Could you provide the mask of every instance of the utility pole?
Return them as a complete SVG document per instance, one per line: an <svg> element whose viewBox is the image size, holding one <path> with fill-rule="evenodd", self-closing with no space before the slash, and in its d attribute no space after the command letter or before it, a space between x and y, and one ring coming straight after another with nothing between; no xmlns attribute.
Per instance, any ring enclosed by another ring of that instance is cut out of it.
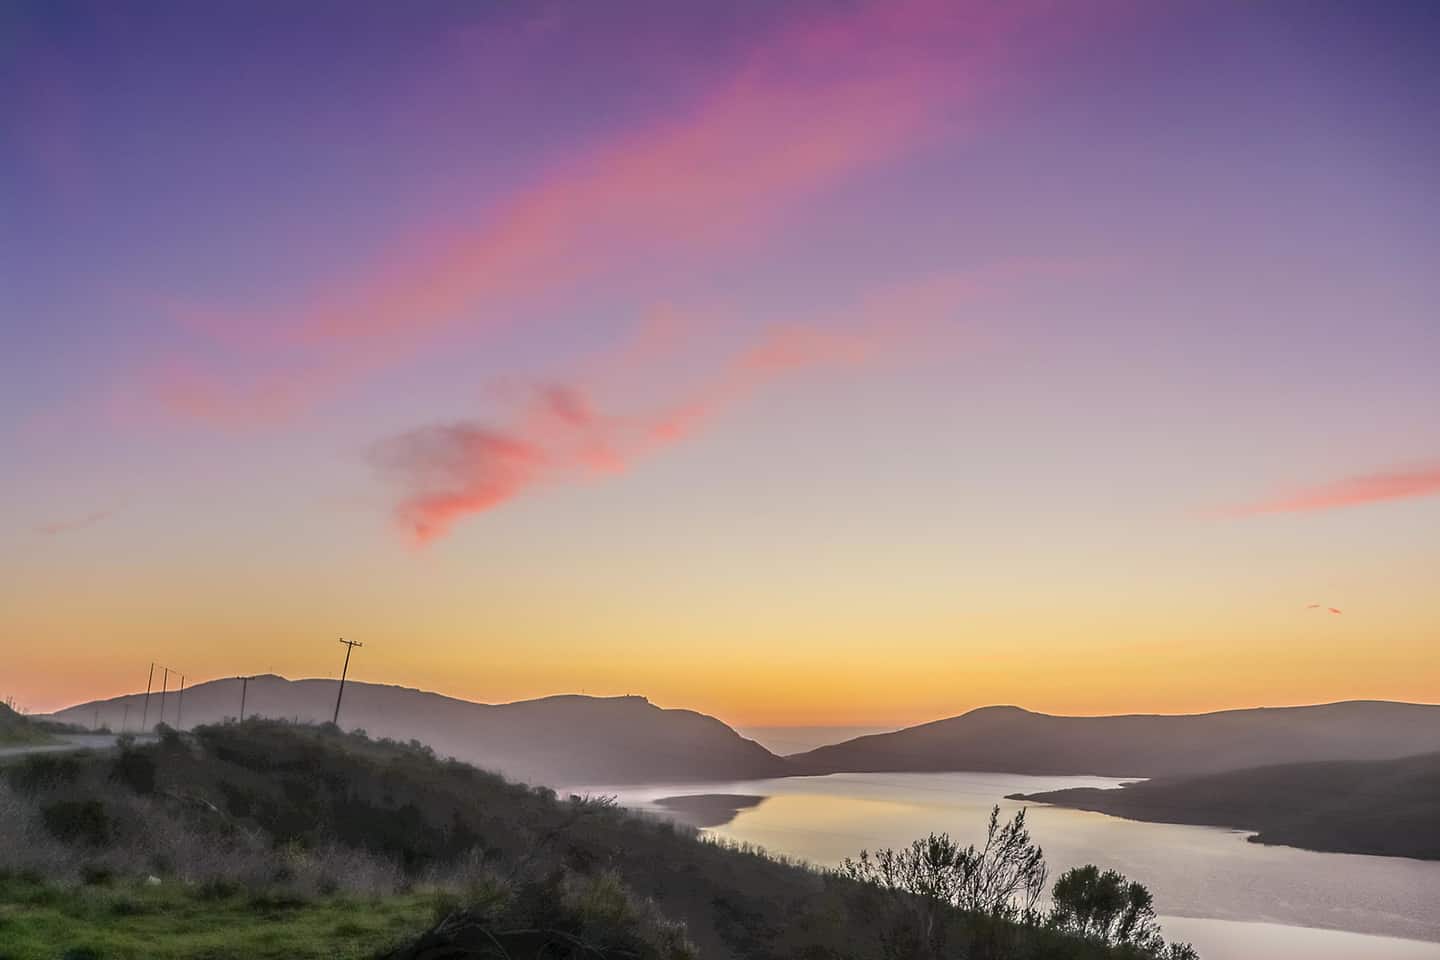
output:
<svg viewBox="0 0 1440 960"><path fill-rule="evenodd" d="M152 661L150 665L149 676L147 680L147 688L144 703L144 708L142 716L142 724L141 733L148 733L148 707L153 681L154 662Z"/></svg>
<svg viewBox="0 0 1440 960"><path fill-rule="evenodd" d="M177 730L183 730L183 698L185 683L185 676L181 674L179 693L177 708L177 722L176 726Z"/></svg>
<svg viewBox="0 0 1440 960"><path fill-rule="evenodd" d="M168 679L169 667L162 667L163 672L162 685L162 692L160 702L160 716L159 723L163 725L164 721L165 700L168 689Z"/></svg>
<svg viewBox="0 0 1440 960"><path fill-rule="evenodd" d="M347 646L347 651L342 671L342 675L337 693L336 705L332 722L338 726L338 719L345 682L348 671L348 663L352 652L355 647L362 647L363 643L356 641L348 641L341 638L339 642Z"/></svg>
<svg viewBox="0 0 1440 960"><path fill-rule="evenodd" d="M248 676L239 678L242 680L242 693L240 705L239 722L243 724L245 713L246 696L248 688Z"/></svg>

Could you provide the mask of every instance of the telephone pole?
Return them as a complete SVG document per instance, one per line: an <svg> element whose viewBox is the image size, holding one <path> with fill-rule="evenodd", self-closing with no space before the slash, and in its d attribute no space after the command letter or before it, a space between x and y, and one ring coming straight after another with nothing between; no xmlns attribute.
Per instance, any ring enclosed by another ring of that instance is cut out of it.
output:
<svg viewBox="0 0 1440 960"><path fill-rule="evenodd" d="M148 707L153 681L154 662L152 661L150 665L149 676L147 680L147 688L144 703L141 732L144 733L148 732Z"/></svg>
<svg viewBox="0 0 1440 960"><path fill-rule="evenodd" d="M341 638L339 642L347 646L342 675L337 693L337 698L332 722L338 726L338 719L345 682L348 671L348 663L352 652L355 647L362 647L363 643L356 641L348 641Z"/></svg>
<svg viewBox="0 0 1440 960"><path fill-rule="evenodd" d="M162 667L163 672L162 683L162 690L160 702L160 716L159 723L163 725L164 721L165 700L168 690L168 679L169 667Z"/></svg>
<svg viewBox="0 0 1440 960"><path fill-rule="evenodd" d="M246 695L248 690L248 681L250 677L246 676L238 679L242 679L242 694L240 704L239 718L238 722L243 724L245 712Z"/></svg>

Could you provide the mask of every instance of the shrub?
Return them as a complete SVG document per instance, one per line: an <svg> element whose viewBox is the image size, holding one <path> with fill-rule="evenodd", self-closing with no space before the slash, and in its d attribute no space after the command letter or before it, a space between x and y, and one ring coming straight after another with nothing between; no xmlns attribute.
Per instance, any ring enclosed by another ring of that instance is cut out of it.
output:
<svg viewBox="0 0 1440 960"><path fill-rule="evenodd" d="M150 753L127 746L121 749L112 769L111 778L124 784L137 793L149 794L154 792L156 780L156 763Z"/></svg>
<svg viewBox="0 0 1440 960"><path fill-rule="evenodd" d="M1051 927L1111 946L1129 946L1167 960L1192 960L1195 951L1186 944L1172 944L1167 947L1163 940L1154 908L1153 895L1143 884L1127 880L1124 875L1112 870L1103 871L1091 864L1070 869L1058 879L1052 891L1053 908L1049 920Z"/></svg>
<svg viewBox="0 0 1440 960"><path fill-rule="evenodd" d="M68 843L83 843L98 847L109 844L113 836L113 825L102 802L95 800L78 801L58 801L42 808L42 816L45 827L54 838Z"/></svg>
<svg viewBox="0 0 1440 960"><path fill-rule="evenodd" d="M21 763L7 771L11 783L18 789L31 792L75 783L79 779L82 764L76 754L40 754L27 755Z"/></svg>

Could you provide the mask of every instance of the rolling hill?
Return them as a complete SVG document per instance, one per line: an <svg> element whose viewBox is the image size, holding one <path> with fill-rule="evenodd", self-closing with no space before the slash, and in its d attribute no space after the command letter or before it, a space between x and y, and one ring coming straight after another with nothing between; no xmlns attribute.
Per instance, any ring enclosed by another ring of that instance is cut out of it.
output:
<svg viewBox="0 0 1440 960"><path fill-rule="evenodd" d="M1288 845L1323 851L1440 859L1440 752L1398 759L1372 762L1326 762L1267 766L1204 776L1146 781L1111 790L1081 788L1011 797L1149 821L1223 826L1256 831L1255 842Z"/></svg>
<svg viewBox="0 0 1440 960"><path fill-rule="evenodd" d="M788 773L788 763L713 717L687 710L662 709L637 696L603 698L567 695L498 705L476 703L409 688L349 681L345 688L341 724L345 729L364 729L373 737L419 741L446 755L528 782L563 785L763 778ZM245 715L308 722L328 722L334 709L337 681L326 679L290 680L270 674L249 679ZM179 703L173 690L166 698L164 722L189 728L238 716L242 683L234 678L201 683L184 691L183 716L177 719ZM138 731L144 711L144 693L77 705L54 714L55 719L90 724L95 716L118 732L128 704L130 728ZM160 697L152 694L148 715L150 725L160 719Z"/></svg>
<svg viewBox="0 0 1440 960"><path fill-rule="evenodd" d="M1379 701L1354 701L1314 706L1246 709L1195 715L1139 715L1092 717L1050 716L1011 706L986 707L958 716L890 733L862 737L788 757L797 773L989 771L1034 774L1082 774L1125 777L1158 777L1205 774L1270 764L1330 760L1383 760L1422 753L1440 746L1440 706Z"/></svg>

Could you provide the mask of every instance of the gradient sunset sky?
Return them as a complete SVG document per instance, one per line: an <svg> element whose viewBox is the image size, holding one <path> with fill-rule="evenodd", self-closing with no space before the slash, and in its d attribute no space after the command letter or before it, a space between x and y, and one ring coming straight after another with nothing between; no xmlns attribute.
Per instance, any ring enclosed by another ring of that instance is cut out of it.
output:
<svg viewBox="0 0 1440 960"><path fill-rule="evenodd" d="M35 711L143 688L152 659L200 680L240 674L335 675L343 636L363 641L350 675L491 702L564 692L635 693L741 724L910 724L997 702L1065 713L1172 712L1369 697L1440 702L1440 16L1434 4L1297 2L1037 3L36 3L0 10L0 527L0 693Z"/></svg>

